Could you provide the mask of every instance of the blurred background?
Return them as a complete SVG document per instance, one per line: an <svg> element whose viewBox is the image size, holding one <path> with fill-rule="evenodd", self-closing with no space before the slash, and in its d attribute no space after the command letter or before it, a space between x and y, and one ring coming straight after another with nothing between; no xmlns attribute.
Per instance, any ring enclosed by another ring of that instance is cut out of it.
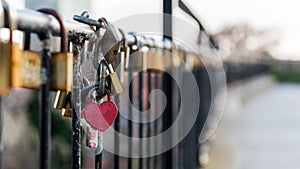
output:
<svg viewBox="0 0 300 169"><path fill-rule="evenodd" d="M227 64L224 68L227 74L228 88L225 109L221 123L214 135L201 149L199 161L203 168L212 169L267 169L295 169L300 167L300 133L300 113L299 109L300 91L300 51L298 39L300 38L299 2L292 0L281 1L277 0L246 0L242 1L234 0L184 0L197 16L216 41L219 47L219 55ZM3 102L4 107L3 152L3 168L11 169L18 168L38 168L38 107L37 92L24 89L17 89L11 91ZM129 15L144 13L162 13L162 0L131 0L121 1L113 0L109 1L89 0L84 1L74 0L8 0L12 7L36 9L43 7L50 7L56 9L64 16L65 20L72 20L72 16L86 10L95 18L105 16L111 23ZM70 119L62 118L58 112L52 112L52 168L71 168L71 124ZM196 25L195 21L179 9L174 9L175 16L185 19ZM252 64L267 65L267 71L257 74L248 72L255 71L259 68L251 68ZM196 42L197 38L189 35L188 42ZM13 41L21 41L21 35ZM176 30L175 35L185 30Z"/></svg>

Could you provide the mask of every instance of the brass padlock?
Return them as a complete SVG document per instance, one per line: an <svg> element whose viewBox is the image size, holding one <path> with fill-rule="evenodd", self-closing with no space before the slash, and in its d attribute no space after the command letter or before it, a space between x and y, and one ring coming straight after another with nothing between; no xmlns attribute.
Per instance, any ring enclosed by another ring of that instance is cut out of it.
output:
<svg viewBox="0 0 300 169"><path fill-rule="evenodd" d="M61 40L60 47L60 52L52 53L52 63L56 63L51 65L52 70L50 75L55 77L58 76L64 75L67 76L59 79L62 81L57 81L52 83L51 86L56 86L58 90L55 97L53 107L60 110L62 115L67 117L71 117L71 93L70 94L72 83L73 53L68 53L67 48L67 32L62 16L52 9L48 9L44 8L37 11L52 15L58 20L61 28L60 36Z"/></svg>
<svg viewBox="0 0 300 169"><path fill-rule="evenodd" d="M24 47L22 53L22 60L20 63L20 80L21 86L19 87L32 88L38 89L40 86L40 79L41 60L41 56L40 52L30 50L31 40L30 32L24 32Z"/></svg>
<svg viewBox="0 0 300 169"><path fill-rule="evenodd" d="M67 117L71 117L72 115L71 98L71 92L67 92L59 90L59 91L56 92L56 95L53 102L53 106L56 110L57 109L61 110L61 115Z"/></svg>
<svg viewBox="0 0 300 169"><path fill-rule="evenodd" d="M144 54L145 54L143 50L142 51L143 46L138 42L140 42L138 38L139 38L135 33L131 33L134 39L134 45L131 46L130 55L128 66L132 68L134 71L138 71L138 72L142 70L146 67L145 62L148 62L144 60Z"/></svg>
<svg viewBox="0 0 300 169"><path fill-rule="evenodd" d="M147 60L148 65L146 66L150 69L152 69L152 71L157 71L159 72L164 71L163 53L164 52L160 49L157 49L153 48L149 50Z"/></svg>
<svg viewBox="0 0 300 169"><path fill-rule="evenodd" d="M124 56L125 58L124 69L128 69L129 65L130 53L130 47L126 46L124 48Z"/></svg>
<svg viewBox="0 0 300 169"><path fill-rule="evenodd" d="M143 65L144 61L143 60L144 56L143 58L143 52L140 50L135 51L131 50L132 53L131 53L129 61L129 66L132 70L137 71L141 71L145 65Z"/></svg>
<svg viewBox="0 0 300 169"><path fill-rule="evenodd" d="M124 30L119 29L120 34L121 32L122 37L120 49L120 52L118 52L112 64L113 67L119 69L115 71L118 72L121 84L122 83L124 82L124 75L125 67L127 70L129 62L130 48L127 44L127 42L125 34L123 31Z"/></svg>
<svg viewBox="0 0 300 169"><path fill-rule="evenodd" d="M68 92L66 97L65 100L63 107L61 110L61 115L65 117L72 117L72 113L71 98L71 92Z"/></svg>
<svg viewBox="0 0 300 169"><path fill-rule="evenodd" d="M110 89L110 94L111 96L121 93L123 91L122 86L119 80L119 78L116 72L114 72L114 70L111 64L109 64L107 65L108 69L108 76L106 78L109 83Z"/></svg>
<svg viewBox="0 0 300 169"><path fill-rule="evenodd" d="M51 84L51 89L61 90L69 92L72 88L72 84L73 62L73 53L69 52L68 53L67 42L67 38L68 36L64 21L61 15L53 9L44 8L37 11L48 14L53 16L57 19L59 23L61 28L60 35L61 40L60 45L60 52L56 52L51 54L52 63L51 66L51 76L54 77L60 77L57 81L52 81Z"/></svg>
<svg viewBox="0 0 300 169"><path fill-rule="evenodd" d="M10 71L10 66L12 47L12 42L10 41L8 42L0 41L0 61L1 59L0 66L0 95L8 94L6 93L9 91L10 85L10 80L11 76ZM12 38L11 36L10 38Z"/></svg>
<svg viewBox="0 0 300 169"><path fill-rule="evenodd" d="M13 30L17 27L16 23L13 23L11 19L9 7L7 3L3 1L4 16L8 22L8 23L7 27L10 29L9 34L9 39L8 41L4 41L0 40L0 61L1 59L0 66L0 95L8 94L7 93L9 90L10 86L17 87L15 86L20 86L20 75L18 71L20 67L19 62L20 64L21 55L21 51L18 44L17 43L13 43Z"/></svg>

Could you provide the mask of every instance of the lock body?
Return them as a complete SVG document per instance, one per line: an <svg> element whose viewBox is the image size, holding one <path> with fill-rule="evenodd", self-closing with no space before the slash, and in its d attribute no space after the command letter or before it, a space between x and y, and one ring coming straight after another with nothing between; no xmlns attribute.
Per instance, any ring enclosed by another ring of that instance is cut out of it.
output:
<svg viewBox="0 0 300 169"><path fill-rule="evenodd" d="M110 64L114 61L114 58L120 47L121 41L121 39L118 34L116 30L112 24L111 23L107 23L106 31L105 32L100 42L100 47L101 51L105 57L106 61Z"/></svg>
<svg viewBox="0 0 300 169"><path fill-rule="evenodd" d="M111 82L111 90L110 88L111 95L115 95L121 93L123 90L117 74L115 73L117 72L112 72L114 73L110 73L107 78L109 78L109 79Z"/></svg>
<svg viewBox="0 0 300 169"><path fill-rule="evenodd" d="M20 49L18 44L12 42L12 30L10 30L10 38L8 42L0 41L0 60L1 58L0 67L0 75L1 73L0 82L0 95L4 95L8 93L10 87L21 87L21 75L19 70L20 68L21 63L20 61L22 53Z"/></svg>
<svg viewBox="0 0 300 169"><path fill-rule="evenodd" d="M117 74L113 69L111 64L108 65L109 71L109 75L108 73L107 79L109 83L110 91L110 93L112 96L120 93L123 91L122 86L120 82L119 78Z"/></svg>
<svg viewBox="0 0 300 169"><path fill-rule="evenodd" d="M0 66L0 75L1 73L0 80L0 95L8 94L6 93L9 91L10 85L10 62L11 50L11 46L12 44L5 42L0 42L0 61L1 59Z"/></svg>
<svg viewBox="0 0 300 169"><path fill-rule="evenodd" d="M51 68L52 68L51 72L51 76L54 77L59 77L61 78L57 78L56 81L52 81L51 83L52 89L67 91L67 92L71 91L72 87L73 59L73 54L71 53L67 53L59 52L57 53L52 53L52 57Z"/></svg>

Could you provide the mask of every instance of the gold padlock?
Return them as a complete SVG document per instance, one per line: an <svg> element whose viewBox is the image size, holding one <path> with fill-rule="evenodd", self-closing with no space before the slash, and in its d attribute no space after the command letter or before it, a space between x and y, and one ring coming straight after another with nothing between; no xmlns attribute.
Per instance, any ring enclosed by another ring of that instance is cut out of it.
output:
<svg viewBox="0 0 300 169"><path fill-rule="evenodd" d="M111 64L109 64L107 65L109 73L107 77L107 79L110 85L110 94L111 96L121 93L123 90L117 74L116 71L115 73Z"/></svg>
<svg viewBox="0 0 300 169"><path fill-rule="evenodd" d="M129 65L130 53L130 47L126 46L124 48L124 56L125 58L124 69L128 69Z"/></svg>
<svg viewBox="0 0 300 169"><path fill-rule="evenodd" d="M122 37L120 49L120 53L119 51L114 58L115 58L112 64L113 67L118 69L115 71L118 73L120 82L123 83L124 81L124 72L126 68L127 70L129 65L130 48L127 44L127 42L125 34L122 29L119 28L119 32L121 33Z"/></svg>
<svg viewBox="0 0 300 169"><path fill-rule="evenodd" d="M57 91L53 107L56 109L61 109L61 113L63 116L70 117L72 113L68 111L71 109L70 98L69 98L71 94L70 92L72 88L72 83L73 61L73 53L68 53L67 48L67 30L64 23L62 16L54 10L52 9L48 9L44 8L39 10L41 12L52 15L57 19L60 25L61 29L60 35L61 39L60 48L60 52L52 53L52 63L56 63L55 64L51 64L51 76L54 77L58 77L63 75L66 77L62 77L56 81L51 83L52 89L55 89L59 91Z"/></svg>
<svg viewBox="0 0 300 169"><path fill-rule="evenodd" d="M61 90L69 92L70 92L72 87L73 59L73 53L69 52L68 53L67 44L67 38L68 36L64 21L61 15L53 9L44 8L37 11L48 14L53 16L57 19L59 23L61 28L60 35L61 40L60 45L60 52L56 52L51 54L52 63L51 66L51 77L60 77L60 78L55 81L51 81L51 89L54 90Z"/></svg>
<svg viewBox="0 0 300 169"><path fill-rule="evenodd" d="M61 110L61 115L67 117L71 117L72 115L71 98L71 92L67 92L59 90L59 91L56 92L56 95L53 102L53 108Z"/></svg>
<svg viewBox="0 0 300 169"><path fill-rule="evenodd" d="M68 92L66 97L65 100L63 107L61 110L61 115L65 117L72 117L72 113L71 98L71 92Z"/></svg>
<svg viewBox="0 0 300 169"><path fill-rule="evenodd" d="M3 7L6 19L8 21L8 26L10 30L9 33L9 39L7 42L3 41L0 40L0 50L1 48L0 58L1 62L0 63L0 75L1 73L0 80L0 95L8 94L6 93L9 91L10 86L20 86L20 75L18 71L20 67L19 62L20 64L21 55L21 51L17 43L13 43L13 30L17 27L16 23L12 23L11 16L8 4L5 2L3 2Z"/></svg>
<svg viewBox="0 0 300 169"><path fill-rule="evenodd" d="M159 72L164 71L165 66L164 68L163 56L164 58L163 54L163 50L159 49L158 49L153 48L149 50L147 60L148 60L147 63L148 63L147 67L153 71L155 71Z"/></svg>
<svg viewBox="0 0 300 169"><path fill-rule="evenodd" d="M0 57L0 61L1 59L0 66L0 75L1 73L0 80L0 95L8 94L6 93L9 91L10 85L10 69L11 51L12 46L11 42L6 42L0 41L0 52L1 50Z"/></svg>
<svg viewBox="0 0 300 169"><path fill-rule="evenodd" d="M15 69L15 74L19 73L20 75L19 81L13 84L14 87L18 87L33 88L38 89L40 86L40 75L41 61L41 57L39 52L29 50L30 44L30 34L26 33L25 32L24 40L25 44L24 45L24 49L22 52L22 57L17 59L16 60L16 64L18 59L19 60L18 64L20 65L20 69Z"/></svg>

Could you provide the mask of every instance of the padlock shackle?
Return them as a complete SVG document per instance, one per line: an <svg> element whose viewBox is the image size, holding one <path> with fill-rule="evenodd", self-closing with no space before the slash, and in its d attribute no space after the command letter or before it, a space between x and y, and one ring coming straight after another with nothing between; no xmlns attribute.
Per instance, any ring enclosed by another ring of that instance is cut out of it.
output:
<svg viewBox="0 0 300 169"><path fill-rule="evenodd" d="M101 25L103 23L105 27L108 27L108 22L106 18L104 17L100 17L98 20L98 21ZM100 28L99 26L98 30Z"/></svg>
<svg viewBox="0 0 300 169"><path fill-rule="evenodd" d="M13 41L13 31L15 28L11 19L12 18L11 15L11 11L9 5L6 1L3 1L3 5L4 21L4 26L10 29L9 36L9 43L12 43Z"/></svg>
<svg viewBox="0 0 300 169"><path fill-rule="evenodd" d="M107 94L106 87L106 78L107 74L106 71L108 68L109 70L108 65L105 59L104 58L100 60L99 67L97 71L97 81L99 82L99 86L97 90L97 92L100 96L101 97L106 95Z"/></svg>
<svg viewBox="0 0 300 169"><path fill-rule="evenodd" d="M124 31L120 28L119 27L119 31L122 36L122 45L124 49L127 45L126 37Z"/></svg>
<svg viewBox="0 0 300 169"><path fill-rule="evenodd" d="M140 46L138 44L138 40L135 32L130 32L128 33L130 36L131 34L134 40L131 44L131 47L134 45L138 46L137 47L136 51L137 49L138 51ZM130 51L135 52L133 50Z"/></svg>
<svg viewBox="0 0 300 169"><path fill-rule="evenodd" d="M60 51L64 53L65 53L69 52L67 50L67 34L66 27L64 21L62 17L58 12L53 9L47 8L41 8L43 9L39 9L38 11L43 13L51 15L55 17L59 23L61 28L60 34L61 40L60 49L61 47Z"/></svg>

